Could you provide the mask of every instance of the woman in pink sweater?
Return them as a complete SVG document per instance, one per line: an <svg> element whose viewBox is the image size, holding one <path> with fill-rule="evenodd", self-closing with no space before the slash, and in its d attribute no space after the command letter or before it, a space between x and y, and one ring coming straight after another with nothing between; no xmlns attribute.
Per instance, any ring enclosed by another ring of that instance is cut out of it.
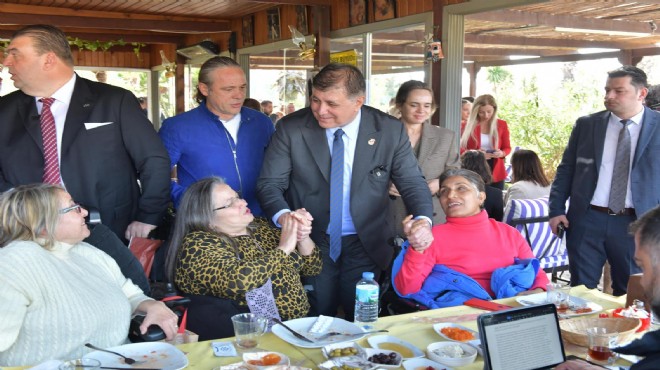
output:
<svg viewBox="0 0 660 370"><path fill-rule="evenodd" d="M512 265L515 259L533 259L534 256L528 244L518 231L507 225L489 218L483 207L485 199L485 186L479 175L471 171L463 169L452 169L444 172L440 178L441 187L439 193L440 203L447 216L447 222L433 227L434 242L428 247L424 248L411 244L404 257L403 263L394 280L397 291L403 296L420 291L424 282L431 273L434 265L443 265L454 271L468 276L473 279L487 291L492 298L497 298L491 287L491 277L494 270ZM529 290L522 292L527 294L543 291L549 281L543 270L540 268ZM405 229L410 229L410 221Z"/></svg>

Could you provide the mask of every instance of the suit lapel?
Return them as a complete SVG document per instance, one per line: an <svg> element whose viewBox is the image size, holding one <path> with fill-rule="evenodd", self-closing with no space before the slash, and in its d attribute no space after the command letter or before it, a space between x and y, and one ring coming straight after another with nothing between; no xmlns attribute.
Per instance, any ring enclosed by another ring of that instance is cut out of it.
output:
<svg viewBox="0 0 660 370"><path fill-rule="evenodd" d="M389 163L374 163L373 159L379 145L381 145L381 133L378 128L374 119L373 115L369 114L365 109L362 109L361 120L357 138L352 169L351 190L351 194L357 194L357 191L369 172L376 166L380 165L389 166ZM387 168L387 171L391 171L391 168Z"/></svg>
<svg viewBox="0 0 660 370"><path fill-rule="evenodd" d="M76 81L66 117L65 122L62 139L62 155L66 154L69 149L81 130L84 129L84 124L89 116L91 111L96 103L96 99L87 86L87 82L78 76L76 76Z"/></svg>
<svg viewBox="0 0 660 370"><path fill-rule="evenodd" d="M32 138L43 154L43 140L41 130L40 116L39 116L36 105L35 98L26 94L22 100L19 107L17 107L20 121L24 124L26 130Z"/></svg>
<svg viewBox="0 0 660 370"><path fill-rule="evenodd" d="M604 143L607 130L607 127L610 113L605 111L595 123L593 131L594 135L594 147L596 172L598 173L601 165L604 148Z"/></svg>
<svg viewBox="0 0 660 370"><path fill-rule="evenodd" d="M654 133L657 128L660 115L645 107L644 117L638 141L632 166L633 169L648 145L651 139L654 135Z"/></svg>
<svg viewBox="0 0 660 370"><path fill-rule="evenodd" d="M313 117L309 117L305 126L301 128L303 138L313 159L323 175L324 179L329 182L329 178L331 163L331 159L326 136L325 129L321 128Z"/></svg>
<svg viewBox="0 0 660 370"><path fill-rule="evenodd" d="M428 157L431 153L432 149L437 145L438 137L434 135L430 127L430 123L423 123L422 134L419 145L419 154L418 161L421 165Z"/></svg>

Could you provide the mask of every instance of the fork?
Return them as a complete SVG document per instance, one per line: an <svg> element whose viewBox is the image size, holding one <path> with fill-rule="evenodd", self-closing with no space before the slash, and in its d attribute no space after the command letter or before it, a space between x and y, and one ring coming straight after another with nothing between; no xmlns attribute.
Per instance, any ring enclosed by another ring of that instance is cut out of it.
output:
<svg viewBox="0 0 660 370"><path fill-rule="evenodd" d="M389 332L388 330L382 329L384 330L379 330L369 331L358 333L349 333L329 332L324 334L320 336L315 338L317 340L321 340L334 336L338 336L338 335L351 337L352 336L359 336L368 334L385 332Z"/></svg>
<svg viewBox="0 0 660 370"><path fill-rule="evenodd" d="M100 348L93 345L89 343L86 343L85 346L89 348L104 352L113 354L123 358L126 364L130 365L134 364L138 364L142 362L129 357L127 357L119 353Z"/></svg>

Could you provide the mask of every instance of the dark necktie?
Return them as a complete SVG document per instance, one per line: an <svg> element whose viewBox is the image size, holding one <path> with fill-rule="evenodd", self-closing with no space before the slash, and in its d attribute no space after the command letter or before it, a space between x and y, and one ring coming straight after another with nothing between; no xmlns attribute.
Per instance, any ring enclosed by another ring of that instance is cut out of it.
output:
<svg viewBox="0 0 660 370"><path fill-rule="evenodd" d="M62 184L60 174L57 143L57 136L54 117L50 108L55 99L53 98L43 98L39 100L43 103L40 119L41 128L44 153L44 167L43 182L49 184Z"/></svg>
<svg viewBox="0 0 660 370"><path fill-rule="evenodd" d="M625 207L625 203L630 167L630 162L631 140L630 133L627 126L632 122L624 119L620 121L623 125L619 134L615 160L613 168L612 179L609 200L609 207L613 212L618 213L622 211Z"/></svg>
<svg viewBox="0 0 660 370"><path fill-rule="evenodd" d="M343 198L344 155L344 145L342 137L343 133L343 129L338 129L334 134L333 148L332 155L330 190L330 221L329 225L330 247L330 257L336 262L341 252L342 238L342 220Z"/></svg>

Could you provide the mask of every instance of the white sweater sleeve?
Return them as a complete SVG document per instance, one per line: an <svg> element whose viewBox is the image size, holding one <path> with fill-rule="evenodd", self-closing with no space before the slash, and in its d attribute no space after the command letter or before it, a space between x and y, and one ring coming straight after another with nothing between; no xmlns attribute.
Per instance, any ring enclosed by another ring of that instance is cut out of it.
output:
<svg viewBox="0 0 660 370"><path fill-rule="evenodd" d="M22 289L14 285L13 280L8 279L0 269L0 334L0 352L4 351L11 347L16 340L23 325L29 302L25 292L21 292Z"/></svg>
<svg viewBox="0 0 660 370"><path fill-rule="evenodd" d="M113 279L122 290L128 299L131 306L131 312L135 312L140 303L146 300L153 300L145 295L141 289L128 278L123 275L115 260L104 252L86 243L80 243L76 246L78 252L85 255L87 258L96 260L98 264L104 267Z"/></svg>

